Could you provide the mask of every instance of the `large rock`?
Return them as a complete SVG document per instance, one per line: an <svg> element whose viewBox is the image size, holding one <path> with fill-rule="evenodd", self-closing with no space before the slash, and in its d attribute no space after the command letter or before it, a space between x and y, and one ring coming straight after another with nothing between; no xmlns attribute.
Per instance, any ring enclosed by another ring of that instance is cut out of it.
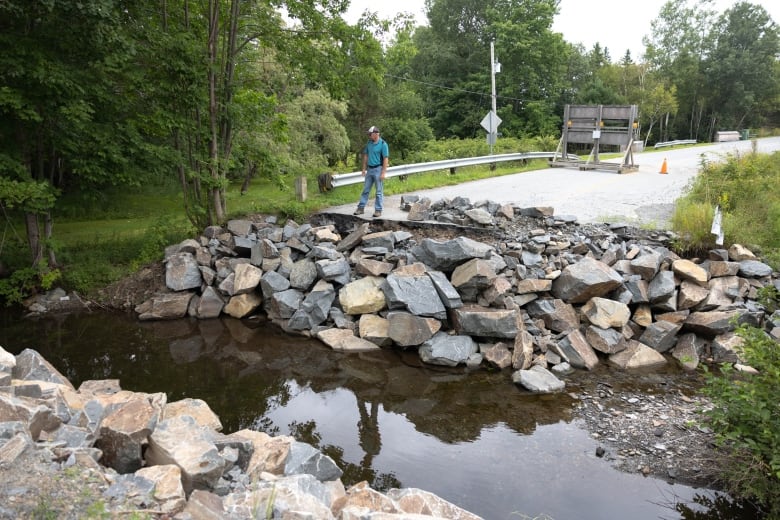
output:
<svg viewBox="0 0 780 520"><path fill-rule="evenodd" d="M260 282L263 274L261 269L250 264L240 264L235 267L234 274L233 291L232 295L237 295L251 292L255 290Z"/></svg>
<svg viewBox="0 0 780 520"><path fill-rule="evenodd" d="M622 285L623 281L621 276L614 270L607 265L595 259L585 257L577 263L570 265L563 270L560 277L553 281L552 293L555 297L571 303L583 303L594 297L603 296Z"/></svg>
<svg viewBox="0 0 780 520"><path fill-rule="evenodd" d="M146 398L135 398L122 405L106 416L100 424L99 436L95 444L103 453L101 461L104 465L112 468L121 473L131 473L141 468L144 464L142 449L146 444L149 437L154 430L160 415L160 410L155 408Z"/></svg>
<svg viewBox="0 0 780 520"><path fill-rule="evenodd" d="M232 317L239 319L249 316L262 305L263 300L259 293L254 292L252 293L243 294L231 297L230 299L223 309L225 313Z"/></svg>
<svg viewBox="0 0 780 520"><path fill-rule="evenodd" d="M460 295L442 271L427 271L427 274L431 280L439 297L445 308L450 309L455 309L461 307L463 304Z"/></svg>
<svg viewBox="0 0 780 520"><path fill-rule="evenodd" d="M225 306L225 302L217 291L212 286L208 286L203 292L202 296L194 296L191 302L189 313L194 316L200 319L208 319L220 317Z"/></svg>
<svg viewBox="0 0 780 520"><path fill-rule="evenodd" d="M648 326L639 338L639 342L650 347L659 352L663 353L673 348L677 339L677 334L683 325L663 320L655 322Z"/></svg>
<svg viewBox="0 0 780 520"><path fill-rule="evenodd" d="M773 271L770 266L762 262L755 260L744 260L739 262L739 275L748 278L758 278L770 276Z"/></svg>
<svg viewBox="0 0 780 520"><path fill-rule="evenodd" d="M146 460L148 466L172 464L178 465L182 472L182 484L186 492L190 493L195 489L213 489L221 476L225 465L225 461L200 425L190 416L185 415L173 417L160 422L149 438L149 446L146 452Z"/></svg>
<svg viewBox="0 0 780 520"><path fill-rule="evenodd" d="M310 445L302 442L295 441L291 444L288 457L285 463L284 475L306 474L311 475L320 481L328 481L335 480L341 477L343 472L335 463L332 459Z"/></svg>
<svg viewBox="0 0 780 520"><path fill-rule="evenodd" d="M387 492L387 496L397 504L403 518L413 518L418 515L451 520L481 520L481 518L429 492L415 488L405 488L403 489L392 489Z"/></svg>
<svg viewBox="0 0 780 520"><path fill-rule="evenodd" d="M194 295L192 292L180 292L176 293L166 293L157 295L148 300L135 308L137 314L140 321L159 320L168 320L182 318L187 315L190 303Z"/></svg>
<svg viewBox="0 0 780 520"><path fill-rule="evenodd" d="M414 256L433 269L448 272L466 261L476 258L488 259L495 248L465 237L459 237L452 240L442 242L432 239L425 239L411 250Z"/></svg>
<svg viewBox="0 0 780 520"><path fill-rule="evenodd" d="M545 327L554 332L567 332L579 326L579 318L573 306L559 299L544 298L533 301L526 306L528 313L532 318L541 319L544 323Z"/></svg>
<svg viewBox="0 0 780 520"><path fill-rule="evenodd" d="M630 261L631 272L638 275L643 279L648 281L653 279L658 272L663 258L659 252L651 250L645 250L639 255Z"/></svg>
<svg viewBox="0 0 780 520"><path fill-rule="evenodd" d="M593 297L582 308L581 310L591 324L603 328L613 328L620 329L627 324L630 318L630 312L629 308L626 304L605 298L599 297Z"/></svg>
<svg viewBox="0 0 780 520"><path fill-rule="evenodd" d="M384 283L384 279L380 277L367 276L349 283L340 289L338 295L339 303L346 314L354 315L367 314L378 312L384 309L387 305L385 293L382 289Z"/></svg>
<svg viewBox="0 0 780 520"><path fill-rule="evenodd" d="M533 393L542 394L548 394L562 391L565 387L565 383L559 379L544 367L535 365L526 370L518 370L512 374L512 381Z"/></svg>
<svg viewBox="0 0 780 520"><path fill-rule="evenodd" d="M706 287L707 285L709 274L704 268L687 259L677 259L672 264L672 270L681 280L689 280L702 287Z"/></svg>
<svg viewBox="0 0 780 520"><path fill-rule="evenodd" d="M726 311L692 312L685 320L683 326L684 331L692 332L709 338L732 331L735 329L734 320L740 318L743 312L739 310Z"/></svg>
<svg viewBox="0 0 780 520"><path fill-rule="evenodd" d="M451 277L451 282L465 301L476 301L479 294L482 290L489 287L497 275L494 268L489 261L482 259L472 259L457 266L453 271Z"/></svg>
<svg viewBox="0 0 780 520"><path fill-rule="evenodd" d="M28 348L24 350L19 354L12 361L6 356L3 363L10 368L14 379L33 381L42 381L64 385L72 389L73 387L70 381L66 378L50 363L36 351Z"/></svg>
<svg viewBox="0 0 780 520"><path fill-rule="evenodd" d="M334 350L350 352L363 352L367 351L378 350L380 347L373 343L364 339L357 337L352 330L346 329L326 329L318 332L317 337L325 344Z"/></svg>
<svg viewBox="0 0 780 520"><path fill-rule="evenodd" d="M648 369L660 367L667 364L667 360L662 354L651 348L635 340L629 340L627 348L620 352L609 356L609 363L622 369Z"/></svg>
<svg viewBox="0 0 780 520"><path fill-rule="evenodd" d="M358 331L360 337L381 347L388 347L392 345L392 340L389 335L389 322L387 319L374 314L362 314L358 323Z"/></svg>
<svg viewBox="0 0 780 520"><path fill-rule="evenodd" d="M304 258L293 263L289 277L290 285L292 288L304 291L308 290L316 281L317 277L317 267L314 261L308 258Z"/></svg>
<svg viewBox="0 0 780 520"><path fill-rule="evenodd" d="M391 274L386 278L386 283L381 286L389 309L394 310L406 310L414 315L432 317L439 319L445 319L447 314L445 307L439 297L432 279L426 274L408 276Z"/></svg>
<svg viewBox="0 0 780 520"><path fill-rule="evenodd" d="M519 315L516 309L496 309L470 304L451 311L454 329L458 334L478 337L499 338L514 338L520 328L518 324Z"/></svg>
<svg viewBox="0 0 780 520"><path fill-rule="evenodd" d="M460 364L465 364L472 356L478 352L478 347L476 343L470 336L458 335L450 335L444 332L439 332L422 344L419 349L419 354L422 361L426 363L449 366L456 366Z"/></svg>
<svg viewBox="0 0 780 520"><path fill-rule="evenodd" d="M272 296L267 302L269 314L273 317L283 319L290 319L300 307L305 295L300 291L292 288L287 290L275 293Z"/></svg>
<svg viewBox="0 0 780 520"><path fill-rule="evenodd" d="M166 276L165 274L166 286L173 291L183 291L200 287L202 282L201 272L198 263L195 258L191 253L178 253L169 257L166 263Z"/></svg>
<svg viewBox="0 0 780 520"><path fill-rule="evenodd" d="M402 311L394 311L387 314L388 326L388 335L396 345L403 347L413 346L417 346L432 338L434 334L438 332L441 327L441 322L432 318L421 317Z"/></svg>
<svg viewBox="0 0 780 520"><path fill-rule="evenodd" d="M287 326L292 330L309 330L322 323L328 318L330 308L335 299L336 294L332 284L324 280L320 280L303 300L301 308L296 311L290 319Z"/></svg>
<svg viewBox="0 0 780 520"><path fill-rule="evenodd" d="M579 329L573 330L558 342L555 348L559 355L575 368L581 368L591 370L598 365L598 358L592 347L588 343L585 337Z"/></svg>
<svg viewBox="0 0 780 520"><path fill-rule="evenodd" d="M193 418L196 423L211 430L218 432L222 430L222 424L218 416L214 413L206 402L200 399L189 398L185 398L177 401L167 403L162 411L162 420L170 419L175 417L187 415Z"/></svg>
<svg viewBox="0 0 780 520"><path fill-rule="evenodd" d="M591 324L585 331L585 338L588 343L593 349L606 354L614 354L626 348L626 340L621 332L613 328L602 328Z"/></svg>

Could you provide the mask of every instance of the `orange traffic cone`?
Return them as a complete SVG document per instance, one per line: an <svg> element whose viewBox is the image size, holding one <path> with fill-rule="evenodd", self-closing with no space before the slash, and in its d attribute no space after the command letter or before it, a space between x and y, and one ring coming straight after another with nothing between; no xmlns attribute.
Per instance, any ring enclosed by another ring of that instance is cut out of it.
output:
<svg viewBox="0 0 780 520"><path fill-rule="evenodd" d="M668 174L667 165L667 160L665 157L661 168L661 169L659 173L662 174Z"/></svg>

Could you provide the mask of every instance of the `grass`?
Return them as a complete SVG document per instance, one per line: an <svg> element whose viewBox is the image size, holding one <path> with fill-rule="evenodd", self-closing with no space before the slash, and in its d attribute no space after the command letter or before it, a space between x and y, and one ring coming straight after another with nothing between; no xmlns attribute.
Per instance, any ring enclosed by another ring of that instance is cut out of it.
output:
<svg viewBox="0 0 780 520"><path fill-rule="evenodd" d="M684 242L678 245L683 251L703 251L711 248L726 247L736 243L744 245L764 257L776 270L780 265L780 151L772 154L747 153L729 155L724 162L702 164L701 174L695 177L685 196L678 200L672 220L672 228L682 236ZM716 206L720 206L722 213L722 226L726 242L721 247L715 244L715 236L710 231Z"/></svg>

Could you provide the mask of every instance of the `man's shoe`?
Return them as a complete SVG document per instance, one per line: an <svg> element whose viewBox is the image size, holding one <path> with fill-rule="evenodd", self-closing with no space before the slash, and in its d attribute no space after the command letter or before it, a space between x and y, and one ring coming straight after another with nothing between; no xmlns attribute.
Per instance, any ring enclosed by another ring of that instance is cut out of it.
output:
<svg viewBox="0 0 780 520"><path fill-rule="evenodd" d="M353 213L353 215L360 215L364 213L364 208L362 207L358 207Z"/></svg>
<svg viewBox="0 0 780 520"><path fill-rule="evenodd" d="M373 217L376 218L381 217L382 213L382 212L377 210L373 213Z"/></svg>

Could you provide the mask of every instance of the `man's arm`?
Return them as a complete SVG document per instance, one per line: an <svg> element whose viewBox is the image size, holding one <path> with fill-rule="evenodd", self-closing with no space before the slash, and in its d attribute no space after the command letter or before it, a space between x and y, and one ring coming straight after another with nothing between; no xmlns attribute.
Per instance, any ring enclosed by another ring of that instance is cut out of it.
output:
<svg viewBox="0 0 780 520"><path fill-rule="evenodd" d="M382 160L380 178L382 180L384 180L386 175L386 171L389 165L389 148L385 142L384 149L382 155Z"/></svg>

